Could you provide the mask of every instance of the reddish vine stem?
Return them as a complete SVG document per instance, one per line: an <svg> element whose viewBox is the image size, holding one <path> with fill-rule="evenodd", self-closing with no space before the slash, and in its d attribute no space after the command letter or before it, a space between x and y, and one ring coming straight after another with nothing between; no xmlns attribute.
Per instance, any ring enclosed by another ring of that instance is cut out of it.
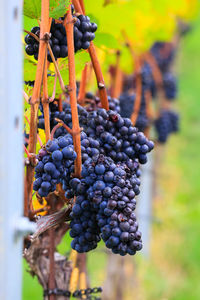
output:
<svg viewBox="0 0 200 300"><path fill-rule="evenodd" d="M25 146L24 144L24 150L27 155L28 158L32 157L31 156L29 152Z"/></svg>
<svg viewBox="0 0 200 300"><path fill-rule="evenodd" d="M138 116L140 110L142 95L142 87L141 68L141 58L137 56L136 55L131 44L127 35L125 31L123 31L123 35L124 35L126 39L127 45L129 49L133 59L133 65L135 66L136 84L136 96L132 114L131 116L131 120L134 127L135 126Z"/></svg>
<svg viewBox="0 0 200 300"><path fill-rule="evenodd" d="M58 102L58 108L59 112L62 112L63 111L62 98L60 94Z"/></svg>
<svg viewBox="0 0 200 300"><path fill-rule="evenodd" d="M54 64L55 69L59 80L60 86L63 92L65 93L66 91L66 89L61 75L59 70L58 65L55 59L53 52L49 43L48 44L48 49L51 57Z"/></svg>
<svg viewBox="0 0 200 300"><path fill-rule="evenodd" d="M47 66L48 68L47 61L47 56L46 54L44 70L43 83L43 92L42 103L44 114L45 132L46 141L47 143L50 138L50 127L49 110L48 92L47 77Z"/></svg>
<svg viewBox="0 0 200 300"><path fill-rule="evenodd" d="M49 102L53 102L55 98L56 93L56 89L57 77L58 77L57 74L56 72L55 77L53 91L51 98L50 97Z"/></svg>
<svg viewBox="0 0 200 300"><path fill-rule="evenodd" d="M80 5L83 13L85 16L85 10L84 1L83 0L79 0Z"/></svg>
<svg viewBox="0 0 200 300"><path fill-rule="evenodd" d="M133 126L135 125L137 120L140 108L142 95L142 82L141 75L140 71L141 67L140 63L139 58L136 58L135 60L135 64L136 82L136 96L133 111L131 117L131 119Z"/></svg>
<svg viewBox="0 0 200 300"><path fill-rule="evenodd" d="M88 65L86 64L82 72L81 80L80 85L79 93L78 97L78 101L81 105L84 104L85 96L86 92L87 78L88 69Z"/></svg>
<svg viewBox="0 0 200 300"><path fill-rule="evenodd" d="M146 90L148 91L145 91L145 95L143 96L145 96L146 110L146 114L148 118L149 119L153 119L153 112L151 104L152 96L150 90Z"/></svg>
<svg viewBox="0 0 200 300"><path fill-rule="evenodd" d="M147 117L149 120L150 122L153 118L153 112L151 108L151 102L152 98L150 90L146 90L148 91L145 91L144 98L145 96L146 113ZM150 123L147 127L146 129L145 127L144 133L147 138L149 138L150 132Z"/></svg>
<svg viewBox="0 0 200 300"><path fill-rule="evenodd" d="M50 133L50 128L49 109L48 93L47 76L47 56L46 54L45 63L44 73L43 80L43 95L42 102L44 114L45 130L46 143L50 138L51 136ZM49 231L49 241L50 239L49 248L49 258L50 262L49 277L49 288L51 289L55 288L55 264L54 260L55 244L55 233L53 228L52 227ZM55 295L50 295L48 300L53 300L55 299ZM50 212L53 212L53 209L51 209Z"/></svg>
<svg viewBox="0 0 200 300"><path fill-rule="evenodd" d="M115 72L114 85L113 87L111 96L114 98L118 98L120 96L122 89L123 78L122 73L120 69L120 53L121 52L117 51L116 56L116 68Z"/></svg>
<svg viewBox="0 0 200 300"><path fill-rule="evenodd" d="M23 96L26 102L29 103L29 97L25 91L23 91Z"/></svg>
<svg viewBox="0 0 200 300"><path fill-rule="evenodd" d="M49 110L49 106L48 91L47 74L47 70L49 66L49 64L51 63L47 62L47 47L46 49L45 62L44 67L43 84L43 92L42 103L44 114L45 131L46 143L50 138L50 125ZM49 26L48 31L50 31L51 24L51 20L52 20L50 17L49 22Z"/></svg>
<svg viewBox="0 0 200 300"><path fill-rule="evenodd" d="M41 9L41 21L40 38L41 40L39 46L39 52L37 68L36 73L36 77L31 100L31 111L30 124L29 147L29 151L34 154L36 150L37 136L37 117L38 113L39 101L41 89L42 80L43 76L45 59L47 45L43 37L46 32L48 32L49 26L49 0L42 0ZM25 195L25 202L27 202L28 210L32 199L32 191L34 171L34 167L30 165L27 166L26 174L27 186L27 192Z"/></svg>
<svg viewBox="0 0 200 300"><path fill-rule="evenodd" d="M163 87L163 81L162 74L159 68L155 59L151 53L147 52L143 55L146 61L150 66L152 70L153 77L156 84L158 97L159 103L158 111L159 109L159 111L163 108L165 107L165 97Z"/></svg>
<svg viewBox="0 0 200 300"><path fill-rule="evenodd" d="M43 144L41 139L38 133L37 135L37 139L40 145L41 148ZM27 116L25 114L24 116L30 127L30 122Z"/></svg>
<svg viewBox="0 0 200 300"><path fill-rule="evenodd" d="M75 69L74 48L74 44L73 27L74 25L71 10L71 5L70 3L69 10L66 17L65 16L64 24L66 31L67 40L68 48L68 57L69 79L69 85L70 89L69 90L70 102L72 118L72 128L73 132L80 132L77 104L76 93L76 82ZM75 176L80 177L81 175L82 164L81 153L81 144L80 133L76 135L73 135L73 138L74 148L77 154L77 157L75 161Z"/></svg>
<svg viewBox="0 0 200 300"><path fill-rule="evenodd" d="M80 4L79 0L72 0L72 2L74 6L77 13L83 14L82 8Z"/></svg>
<svg viewBox="0 0 200 300"><path fill-rule="evenodd" d="M96 52L95 46L94 46L93 42L90 42L90 46L88 49L88 51L90 55L94 71L96 76L98 89L99 89L99 95L101 100L102 108L109 110L109 106L106 89L105 86L103 75L101 69L100 62L99 64L98 58ZM74 0L71 2L73 2L76 12L83 14L83 11L80 4L79 0Z"/></svg>
<svg viewBox="0 0 200 300"><path fill-rule="evenodd" d="M59 123L55 126L54 126L51 132L51 140L53 140L55 132L57 132L55 131L63 125Z"/></svg>
<svg viewBox="0 0 200 300"><path fill-rule="evenodd" d="M55 133L55 132L58 128L62 126L63 127L67 130L67 132L71 134L72 136L79 135L81 132L82 128L80 128L80 131L75 131L69 127L61 120L57 118L55 118L55 121L59 122L58 123L52 130L51 135L51 139L53 139L53 137Z"/></svg>
<svg viewBox="0 0 200 300"><path fill-rule="evenodd" d="M103 109L109 110L109 106L107 94L104 81L103 75L102 73L100 64L98 60L94 44L91 41L90 46L88 50L91 58L91 59L94 70L96 76L98 89L99 89L99 94L102 106Z"/></svg>

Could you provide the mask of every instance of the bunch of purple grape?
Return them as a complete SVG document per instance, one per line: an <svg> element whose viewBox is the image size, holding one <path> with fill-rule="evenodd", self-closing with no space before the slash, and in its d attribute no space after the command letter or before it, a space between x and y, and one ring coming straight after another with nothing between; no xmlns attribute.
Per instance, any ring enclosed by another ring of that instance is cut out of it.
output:
<svg viewBox="0 0 200 300"><path fill-rule="evenodd" d="M96 37L94 32L98 29L96 23L91 23L89 16L79 15L77 16L73 15L76 21L74 25L74 44L75 52L82 49L88 49L91 41ZM59 20L62 23L58 23L53 18L50 31L51 36L50 37L49 43L52 49L55 59L60 58L64 58L68 56L68 48L65 28L63 24L64 17ZM31 56L33 55L36 60L38 59L39 42L35 38L28 33L25 37L25 43L27 44L25 48L26 53ZM40 27L35 27L31 28L31 32L35 34L39 39L40 35ZM52 61L49 51L47 57L49 62L53 62Z"/></svg>
<svg viewBox="0 0 200 300"><path fill-rule="evenodd" d="M179 129L179 115L175 112L171 110L163 110L160 115L155 121L155 127L157 135L158 141L161 143L166 143L167 140L170 134L177 132Z"/></svg>
<svg viewBox="0 0 200 300"><path fill-rule="evenodd" d="M59 136L46 144L44 148L40 150L38 157L39 162L36 167L34 188L41 197L45 197L56 189L56 184L61 183L67 199L70 199L76 196L76 200L71 213L70 234L73 239L71 244L72 248L81 253L89 251L96 247L102 237L107 247L115 253L122 255L128 254L133 255L142 248L141 234L138 230L138 225L134 211L136 207L136 201L135 196L139 194L140 176L141 173L138 165L147 163L147 153L151 151L154 147L153 142L149 141L138 129L132 126L130 119L122 117L114 111L102 109L88 113L84 108L80 108L86 112L84 119L81 135L82 171L81 178L74 177L74 162L76 155L74 150L72 137L68 134L64 136ZM69 110L68 114L63 113L64 118L71 113Z"/></svg>
<svg viewBox="0 0 200 300"><path fill-rule="evenodd" d="M85 109L89 112L96 110L98 108L102 108L100 98L89 92L87 93L86 94L85 105ZM115 111L116 113L120 113L120 104L118 99L117 98L113 98L110 96L108 96L109 108L111 110Z"/></svg>

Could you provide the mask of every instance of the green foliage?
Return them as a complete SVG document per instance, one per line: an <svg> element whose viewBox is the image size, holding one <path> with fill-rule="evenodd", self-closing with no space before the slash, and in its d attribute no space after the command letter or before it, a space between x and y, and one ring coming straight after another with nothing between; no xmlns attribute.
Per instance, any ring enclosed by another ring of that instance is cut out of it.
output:
<svg viewBox="0 0 200 300"><path fill-rule="evenodd" d="M27 59L25 56L24 63L24 81L31 81L35 80L37 66L37 62L34 58L29 56Z"/></svg>
<svg viewBox="0 0 200 300"><path fill-rule="evenodd" d="M79 80L80 80L81 76L81 73L86 63L90 61L90 59L89 54L85 51L79 51L75 56L75 63L76 79ZM64 59L59 59L58 61L58 65L62 79L63 79L65 85L67 85L69 81L68 62L68 58ZM50 96L53 92L55 77L56 76L49 76L48 79L48 88L49 94ZM59 82L58 78L57 80L56 87L56 96L60 95L62 92ZM50 70L52 75L55 75L55 71L53 63L51 63Z"/></svg>
<svg viewBox="0 0 200 300"><path fill-rule="evenodd" d="M36 19L40 19L41 15L41 0L24 0L24 15L30 18ZM67 11L67 9L69 5L69 0L50 0L50 9L49 13L50 17L54 18L58 18L64 15Z"/></svg>
<svg viewBox="0 0 200 300"><path fill-rule="evenodd" d="M98 32L97 30L97 33L95 35L95 40L94 42L96 46L101 47L106 47L112 49L119 49L119 42L118 44L117 40L112 34L108 33Z"/></svg>

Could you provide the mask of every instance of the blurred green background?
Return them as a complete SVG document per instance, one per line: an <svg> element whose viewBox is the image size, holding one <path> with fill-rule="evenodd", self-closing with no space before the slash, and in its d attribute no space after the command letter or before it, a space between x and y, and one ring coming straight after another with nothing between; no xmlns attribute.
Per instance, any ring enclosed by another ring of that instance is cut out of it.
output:
<svg viewBox="0 0 200 300"><path fill-rule="evenodd" d="M199 170L200 160L200 107L199 103L200 91L200 19L193 24L193 30L182 40L178 50L176 69L179 79L179 94L177 107L181 115L181 132L177 135L173 136L165 147L157 149L160 162L156 167L157 179L156 195L154 201L154 217L160 221L153 224L153 229L151 245L151 255L149 259L145 259L139 253L135 258L131 258L132 268L126 268L127 279L130 283L129 287L131 291L125 290L124 300L130 300L134 299L143 300L196 300L200 299L200 286L199 284L200 272L199 262L200 258L200 228L199 224L200 214L200 174ZM92 286L102 286L105 279L107 263L107 256L104 251L104 247L100 246L96 251L91 252L88 256L88 267ZM42 289L38 283L36 277L34 280L30 274L26 272L27 266L24 262L23 285L23 300L37 300L42 299ZM69 249L65 238L65 240L59 248L63 254ZM130 257L127 262L130 263Z"/></svg>

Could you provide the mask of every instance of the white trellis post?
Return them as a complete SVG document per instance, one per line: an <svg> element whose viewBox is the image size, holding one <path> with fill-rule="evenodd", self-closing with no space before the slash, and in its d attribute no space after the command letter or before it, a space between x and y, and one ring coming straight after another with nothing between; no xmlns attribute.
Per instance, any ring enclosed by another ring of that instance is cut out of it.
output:
<svg viewBox="0 0 200 300"><path fill-rule="evenodd" d="M150 247L152 219L152 214L153 182L153 154L149 152L148 157L148 161L142 168L141 184L139 198L138 196L137 211L138 217L139 229L142 233L143 248L142 251L143 255L148 258L150 254Z"/></svg>
<svg viewBox="0 0 200 300"><path fill-rule="evenodd" d="M21 300L22 248L22 235L35 228L23 216L23 135L22 137L23 127L22 119L23 113L22 84L22 49L21 45L22 23L22 7L23 1L19 0L0 0L0 104L0 194L1 192L0 201L0 300Z"/></svg>

